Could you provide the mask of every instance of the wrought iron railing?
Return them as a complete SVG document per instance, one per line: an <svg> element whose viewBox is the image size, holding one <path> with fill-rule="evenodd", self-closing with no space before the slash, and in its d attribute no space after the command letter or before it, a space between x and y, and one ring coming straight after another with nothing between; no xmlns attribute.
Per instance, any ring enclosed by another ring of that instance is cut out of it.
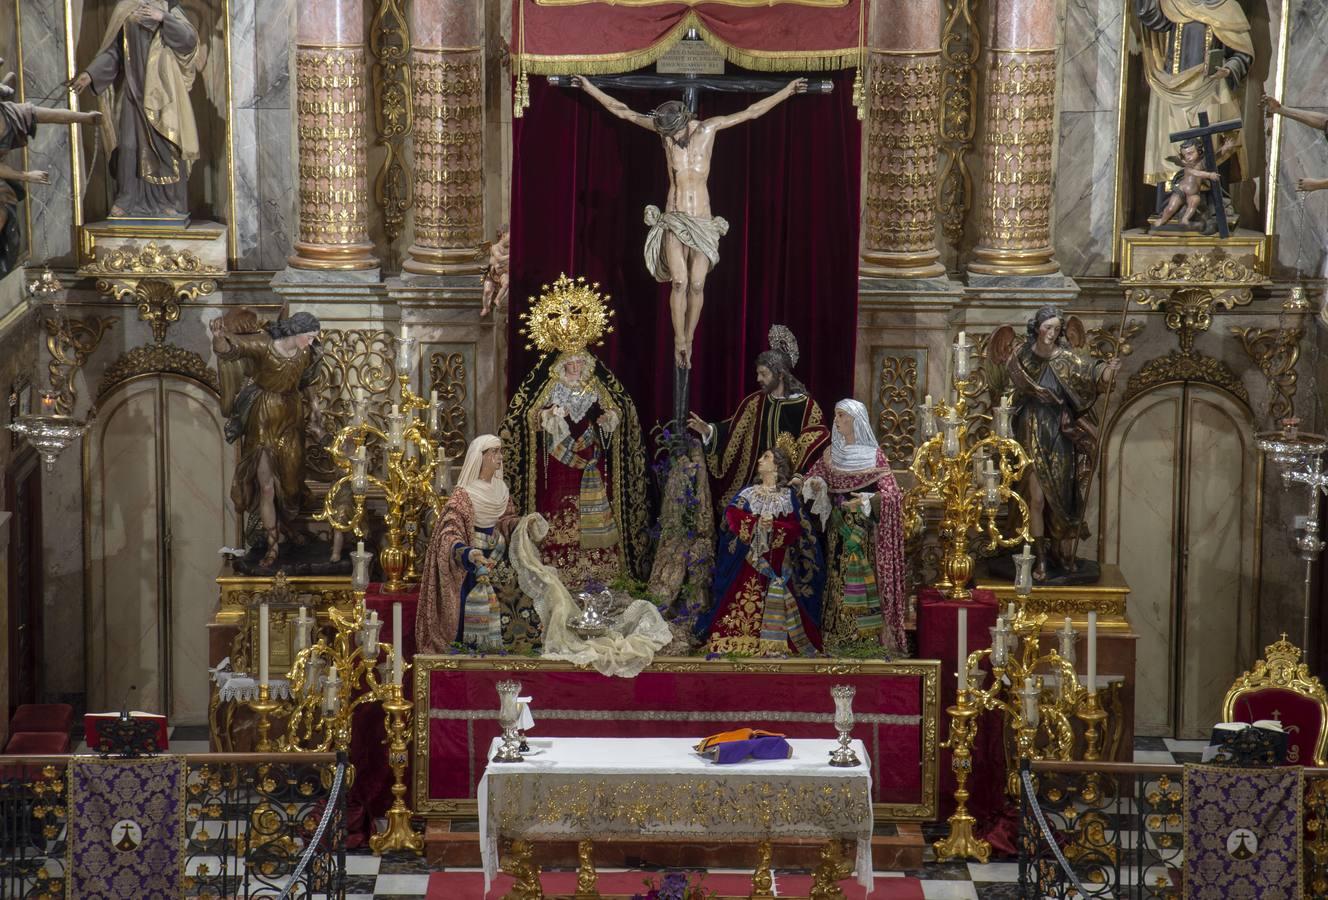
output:
<svg viewBox="0 0 1328 900"><path fill-rule="evenodd" d="M1019 880L1021 897L1117 900L1180 900L1183 866L1182 765L1040 761L1024 764L1021 773L1021 817L1019 837ZM1306 897L1328 898L1328 769L1306 768L1305 777L1303 853Z"/></svg>
<svg viewBox="0 0 1328 900"><path fill-rule="evenodd" d="M185 754L187 776L185 791L186 843L183 891L190 898L345 898L346 795L349 781L344 757L332 753L228 754ZM36 756L32 757L0 757L0 899L68 896L69 853L66 843L70 756Z"/></svg>

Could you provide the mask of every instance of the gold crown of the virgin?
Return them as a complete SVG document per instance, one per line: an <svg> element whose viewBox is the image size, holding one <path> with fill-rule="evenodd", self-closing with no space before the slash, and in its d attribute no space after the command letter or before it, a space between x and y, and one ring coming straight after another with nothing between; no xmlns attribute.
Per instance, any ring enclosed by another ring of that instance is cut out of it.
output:
<svg viewBox="0 0 1328 900"><path fill-rule="evenodd" d="M541 285L541 295L538 299L530 298L531 309L520 316L525 323L520 331L527 339L526 349L538 348L542 352L577 352L589 346L602 344L604 335L613 332L613 327L609 323L613 315L607 304L609 296L599 292L599 283L588 283L584 277L570 278L564 273L551 285Z"/></svg>

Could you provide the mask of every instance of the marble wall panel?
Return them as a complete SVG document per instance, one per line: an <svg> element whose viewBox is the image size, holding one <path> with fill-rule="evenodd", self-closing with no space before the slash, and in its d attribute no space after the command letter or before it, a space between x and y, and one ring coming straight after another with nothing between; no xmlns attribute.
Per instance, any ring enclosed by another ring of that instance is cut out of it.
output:
<svg viewBox="0 0 1328 900"><path fill-rule="evenodd" d="M1053 241L1062 271L1071 276L1111 275L1112 244L1115 238L1115 178L1117 154L1117 118L1120 65L1120 44L1126 0L1066 0L1061 27L1061 46L1058 145L1054 204Z"/></svg>
<svg viewBox="0 0 1328 900"><path fill-rule="evenodd" d="M255 110L259 180L257 184L259 250L253 267L264 270L283 270L291 250L295 217L296 191L292 153L294 138L289 108L264 107Z"/></svg>
<svg viewBox="0 0 1328 900"><path fill-rule="evenodd" d="M1064 272L1073 276L1104 274L1110 273L1115 229L1115 185L1117 146L1114 137L1117 115L1114 109L1094 111L1062 111L1059 118L1059 161L1056 170L1054 240L1056 256Z"/></svg>
<svg viewBox="0 0 1328 900"><path fill-rule="evenodd" d="M292 100L289 61L289 48L295 16L295 0L231 0L232 135L235 158L235 187L237 234L237 268L253 270L277 270L285 268L290 242L290 224L293 220L292 191L295 175L290 117Z"/></svg>
<svg viewBox="0 0 1328 900"><path fill-rule="evenodd" d="M1295 184L1298 177L1328 177L1328 143L1320 133L1287 119L1283 124L1277 190L1275 262L1274 274L1287 275L1297 274L1322 277L1328 266L1328 192L1297 194ZM1328 77L1328 0L1297 0L1291 4L1288 38L1286 79L1281 99L1287 105L1327 112L1324 87ZM1267 90L1273 93L1271 66Z"/></svg>
<svg viewBox="0 0 1328 900"><path fill-rule="evenodd" d="M1278 202L1275 226L1275 275L1321 277L1328 273L1328 191L1302 193L1297 191L1297 179L1303 177L1328 178L1328 142L1322 134L1289 119L1283 125L1277 190ZM1328 113L1328 106L1308 106L1319 113ZM1313 99L1320 104L1324 103L1324 95L1320 93ZM1294 97L1289 81L1287 94ZM1288 105L1296 105L1289 98Z"/></svg>
<svg viewBox="0 0 1328 900"><path fill-rule="evenodd" d="M32 226L31 243L32 259L45 260L70 256L73 249L73 185L70 149L70 131L68 127L46 125L38 128L28 148L28 164L31 168L45 170L50 174L50 185L34 186L28 192ZM18 0L22 28L23 68L22 76L25 98L33 102L55 97L63 99L59 86L66 80L64 6L49 0Z"/></svg>

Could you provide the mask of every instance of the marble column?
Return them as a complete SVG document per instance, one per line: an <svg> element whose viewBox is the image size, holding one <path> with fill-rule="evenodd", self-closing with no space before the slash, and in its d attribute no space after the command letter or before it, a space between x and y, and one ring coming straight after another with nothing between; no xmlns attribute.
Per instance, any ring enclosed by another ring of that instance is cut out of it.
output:
<svg viewBox="0 0 1328 900"><path fill-rule="evenodd" d="M356 0L306 0L298 10L295 53L298 163L298 212L297 237L289 264L296 269L337 270L375 269L378 265L368 233L369 200L367 158L367 87L362 4Z"/></svg>
<svg viewBox="0 0 1328 900"><path fill-rule="evenodd" d="M941 79L939 39L941 0L920 0L902 6L889 0L874 0L870 9L869 55L867 77L867 119L864 131L865 191L861 274L874 277L897 278L926 278L944 275L937 243L937 172Z"/></svg>
<svg viewBox="0 0 1328 900"><path fill-rule="evenodd" d="M985 127L979 141L982 150L981 191L977 207L977 245L968 266L970 272L986 275L1044 275L1060 271L1051 245L1052 165L1055 129L1056 77L1056 0L996 0L991 18L991 38L985 73Z"/></svg>
<svg viewBox="0 0 1328 900"><path fill-rule="evenodd" d="M414 241L402 266L405 272L420 275L462 275L479 273L482 265L477 248L484 238L483 206L484 202L482 0L452 0L446 3L412 3L412 63L414 118Z"/></svg>

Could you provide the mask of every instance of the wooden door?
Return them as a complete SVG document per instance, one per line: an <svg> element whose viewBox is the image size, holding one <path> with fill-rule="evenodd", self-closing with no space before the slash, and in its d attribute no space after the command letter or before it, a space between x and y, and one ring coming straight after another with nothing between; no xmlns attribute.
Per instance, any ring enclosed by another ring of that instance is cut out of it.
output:
<svg viewBox="0 0 1328 900"><path fill-rule="evenodd" d="M1102 560L1119 565L1130 587L1129 617L1139 637L1136 671L1135 729L1138 734L1204 739L1219 718L1222 696L1249 659L1254 616L1257 455L1249 409L1223 391L1190 382L1158 387L1131 400L1116 417L1105 442L1102 511Z"/></svg>
<svg viewBox="0 0 1328 900"><path fill-rule="evenodd" d="M21 704L38 702L41 688L39 678L42 667L42 583L41 466L38 454L28 446L17 454L5 475L5 508L11 512L8 576L9 669L7 673L9 714Z"/></svg>
<svg viewBox="0 0 1328 900"><path fill-rule="evenodd" d="M84 443L88 490L87 504L89 705L94 709L115 709L128 694L131 707L166 713L174 724L205 724L208 700L208 623L217 598L218 551L235 532L227 494L233 455L223 436L223 423L215 394L195 381L173 376L147 376L128 381L99 400L100 414Z"/></svg>

